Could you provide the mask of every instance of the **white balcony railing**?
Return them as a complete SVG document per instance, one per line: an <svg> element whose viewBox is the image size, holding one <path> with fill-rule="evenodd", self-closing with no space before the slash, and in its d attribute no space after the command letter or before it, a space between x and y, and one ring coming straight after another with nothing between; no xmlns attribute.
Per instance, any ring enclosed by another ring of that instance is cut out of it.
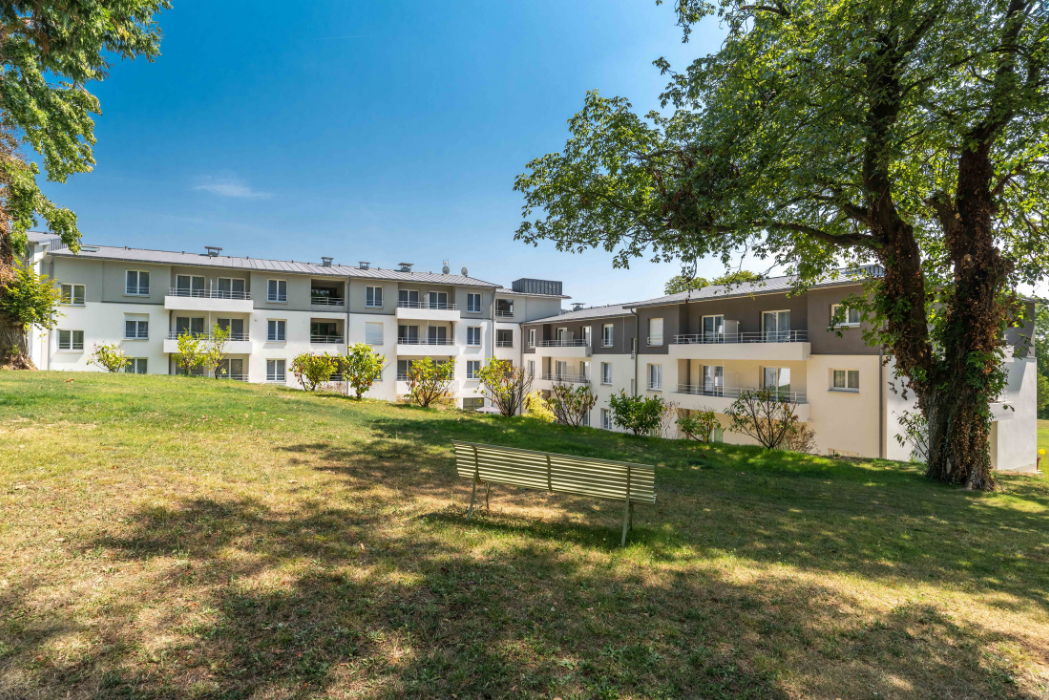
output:
<svg viewBox="0 0 1049 700"><path fill-rule="evenodd" d="M455 345L455 341L450 339L432 338L400 337L396 340L399 345L429 345L448 346Z"/></svg>
<svg viewBox="0 0 1049 700"><path fill-rule="evenodd" d="M513 348L513 340L496 340L496 347L503 348Z"/></svg>
<svg viewBox="0 0 1049 700"><path fill-rule="evenodd" d="M555 340L546 340L538 342L540 347L584 347L589 344L586 339L557 339Z"/></svg>
<svg viewBox="0 0 1049 700"><path fill-rule="evenodd" d="M650 336L647 338L648 346L652 347L653 346L663 346L663 336Z"/></svg>
<svg viewBox="0 0 1049 700"><path fill-rule="evenodd" d="M222 299L248 300L252 299L249 292L244 292L214 289L198 289L176 288L169 288L168 296L180 297Z"/></svg>
<svg viewBox="0 0 1049 700"><path fill-rule="evenodd" d="M514 314L513 310L498 310L494 313L496 313L496 317L501 318L513 318Z"/></svg>
<svg viewBox="0 0 1049 700"><path fill-rule="evenodd" d="M762 389L742 387L725 387L702 385L679 384L676 393L684 394L737 399L745 392L758 392ZM807 404L807 398L805 392L776 389L769 389L770 393L781 401L788 403Z"/></svg>
<svg viewBox="0 0 1049 700"><path fill-rule="evenodd" d="M319 335L311 334L310 338L310 342L316 344L338 344L343 342L342 336L338 335Z"/></svg>
<svg viewBox="0 0 1049 700"><path fill-rule="evenodd" d="M653 391L662 391L663 386L661 381L657 382L649 381L647 385L648 390Z"/></svg>
<svg viewBox="0 0 1049 700"><path fill-rule="evenodd" d="M228 340L231 341L247 341L250 339L248 333L230 333ZM195 339L211 339L214 337L209 333L198 333L194 334L190 333ZM178 332L171 332L166 337L167 340L176 340L180 337Z"/></svg>
<svg viewBox="0 0 1049 700"><path fill-rule="evenodd" d="M340 307L344 306L345 302L343 298L319 296L311 296L311 305L320 306L325 306Z"/></svg>
<svg viewBox="0 0 1049 700"><path fill-rule="evenodd" d="M580 375L563 373L548 373L550 372L541 374L541 379L550 381L566 383L575 383L588 384L590 383L590 379L584 375Z"/></svg>
<svg viewBox="0 0 1049 700"><path fill-rule="evenodd" d="M244 382L248 381L248 374L220 374L217 378L227 380Z"/></svg>
<svg viewBox="0 0 1049 700"><path fill-rule="evenodd" d="M789 331L778 331L734 333L711 333L674 335L673 344L726 344L749 343L779 343L808 342L807 330L793 330Z"/></svg>
<svg viewBox="0 0 1049 700"><path fill-rule="evenodd" d="M448 310L457 310L457 305L437 302L424 301L420 302L404 301L398 301L398 308L419 309Z"/></svg>

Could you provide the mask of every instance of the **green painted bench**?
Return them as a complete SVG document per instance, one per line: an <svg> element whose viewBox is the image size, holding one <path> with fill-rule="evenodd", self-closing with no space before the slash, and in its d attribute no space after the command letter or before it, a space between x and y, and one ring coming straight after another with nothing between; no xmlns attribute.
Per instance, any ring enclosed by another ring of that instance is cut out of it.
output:
<svg viewBox="0 0 1049 700"><path fill-rule="evenodd" d="M453 440L458 476L473 480L470 506L466 519L472 515L478 484L500 484L623 502L624 506L623 528L621 545L625 546L627 533L632 526L633 507L635 503L654 504L656 496L654 489L654 466L648 465L534 451Z"/></svg>

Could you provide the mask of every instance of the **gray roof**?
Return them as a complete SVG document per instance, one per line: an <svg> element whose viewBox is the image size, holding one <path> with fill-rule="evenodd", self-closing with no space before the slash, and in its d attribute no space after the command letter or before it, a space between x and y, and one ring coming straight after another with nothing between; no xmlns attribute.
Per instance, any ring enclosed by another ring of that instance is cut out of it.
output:
<svg viewBox="0 0 1049 700"><path fill-rule="evenodd" d="M215 268L302 274L317 276L345 277L416 282L446 285L497 288L496 284L465 276L426 272L405 272L378 268L362 269L358 267L338 265L325 266L315 263L272 260L221 255L212 257L206 254L164 251L85 244L78 255L66 248L51 251L51 255L119 261L207 267Z"/></svg>
<svg viewBox="0 0 1049 700"><path fill-rule="evenodd" d="M565 295L558 295L522 292L503 287L500 287L495 290L497 295L504 295L523 296L544 298L557 299L569 299L572 297Z"/></svg>
<svg viewBox="0 0 1049 700"><path fill-rule="evenodd" d="M558 315L545 318L528 321L527 324L556 322L627 316L634 315L627 309L634 304L611 304L609 305L583 308L577 311L570 311Z"/></svg>

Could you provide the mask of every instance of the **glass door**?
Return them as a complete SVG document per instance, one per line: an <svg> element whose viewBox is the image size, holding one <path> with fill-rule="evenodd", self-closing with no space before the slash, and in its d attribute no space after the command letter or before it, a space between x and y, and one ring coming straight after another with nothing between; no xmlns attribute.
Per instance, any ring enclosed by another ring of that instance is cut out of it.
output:
<svg viewBox="0 0 1049 700"><path fill-rule="evenodd" d="M719 396L723 395L724 385L724 366L703 366L703 394L713 396Z"/></svg>
<svg viewBox="0 0 1049 700"><path fill-rule="evenodd" d="M763 371L763 388L768 390L775 396L784 400L789 400L791 391L791 380L789 368L774 368L766 367Z"/></svg>
<svg viewBox="0 0 1049 700"><path fill-rule="evenodd" d="M702 320L703 322L703 342L723 342L725 329L724 324L724 315L716 315L714 316L704 316Z"/></svg>
<svg viewBox="0 0 1049 700"><path fill-rule="evenodd" d="M447 333L448 329L446 327L430 326L428 329L428 342L432 345L443 345L447 344Z"/></svg>
<svg viewBox="0 0 1049 700"><path fill-rule="evenodd" d="M418 326L414 325L398 325L398 342L412 344L418 343Z"/></svg>
<svg viewBox="0 0 1049 700"><path fill-rule="evenodd" d="M763 331L765 342L781 342L789 339L790 331L790 311L774 311L763 313Z"/></svg>
<svg viewBox="0 0 1049 700"><path fill-rule="evenodd" d="M429 300L429 308L434 309L446 309L448 306L448 294L445 292L430 292L428 296Z"/></svg>
<svg viewBox="0 0 1049 700"><path fill-rule="evenodd" d="M403 290L399 290L399 306L402 308L418 308L420 296L418 290Z"/></svg>

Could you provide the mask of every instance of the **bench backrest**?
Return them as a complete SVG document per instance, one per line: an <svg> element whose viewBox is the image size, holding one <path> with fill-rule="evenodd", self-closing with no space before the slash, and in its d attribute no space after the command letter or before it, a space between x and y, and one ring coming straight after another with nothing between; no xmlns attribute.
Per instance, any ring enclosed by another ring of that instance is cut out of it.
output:
<svg viewBox="0 0 1049 700"><path fill-rule="evenodd" d="M654 467L650 465L541 452L475 443L454 441L458 475L465 478L476 478L484 482L516 486L618 501L625 501L629 492L629 502L655 504Z"/></svg>

